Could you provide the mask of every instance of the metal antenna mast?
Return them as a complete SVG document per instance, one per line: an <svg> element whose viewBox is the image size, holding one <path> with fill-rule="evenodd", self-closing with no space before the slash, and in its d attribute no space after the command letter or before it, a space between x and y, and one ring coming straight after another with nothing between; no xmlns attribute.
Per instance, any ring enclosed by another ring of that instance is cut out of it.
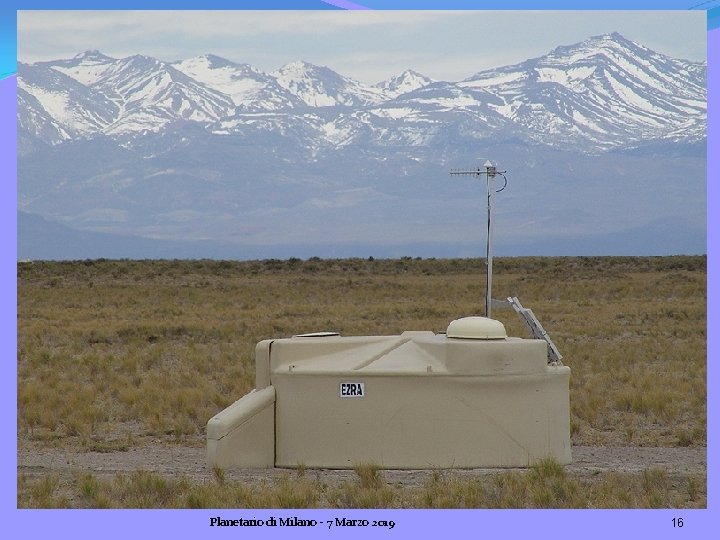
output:
<svg viewBox="0 0 720 540"><path fill-rule="evenodd" d="M498 171L495 165L488 160L483 164L484 170L479 167L474 170L451 170L450 174L454 176L472 176L479 177L485 174L487 181L487 236L486 259L487 272L486 275L486 291L485 316L491 319L492 289L492 200L494 193L502 191L507 186L507 179L504 173L508 171ZM496 175L500 175L504 178L505 182L502 188L496 191L494 189L494 181Z"/></svg>

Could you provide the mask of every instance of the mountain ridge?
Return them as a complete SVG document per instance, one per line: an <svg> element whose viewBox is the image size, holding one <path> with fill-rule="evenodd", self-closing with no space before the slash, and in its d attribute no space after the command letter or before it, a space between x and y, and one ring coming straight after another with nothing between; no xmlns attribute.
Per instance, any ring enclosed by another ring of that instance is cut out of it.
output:
<svg viewBox="0 0 720 540"><path fill-rule="evenodd" d="M358 117L376 108L388 110L400 103L420 114L427 105L441 110L477 108L479 122L488 121L488 111L479 111L487 105L509 122L495 122L494 129L521 130L526 140L553 145L566 144L590 153L634 144L648 138L697 139L703 137L706 114L704 83L707 68L701 63L672 59L613 33L592 37L578 44L558 46L547 54L512 65L480 71L461 81L435 81L410 69L376 85L365 85L325 67L298 60L268 74L248 64L240 64L212 54L169 63L139 54L116 60L98 51L85 51L70 59L19 66L20 86L46 109L40 112L36 103L26 100L27 106L37 118L45 116L63 128L54 138L43 139L43 129L37 129L35 135L49 144L101 132L121 136L159 130L174 120L191 120L209 125L245 113L337 109L335 123L349 126L348 108ZM27 82L39 70L54 70L75 79L87 92L85 97L80 89L57 90L58 99L77 104L89 96L116 104L114 121L97 124L96 132L54 115L51 94L35 76L35 85ZM451 88L462 88L466 95L447 96ZM427 87L437 87L439 96L431 96ZM32 125L25 121L23 128L32 133ZM616 125L617 118L623 118L623 125ZM674 70L670 76L663 68Z"/></svg>
<svg viewBox="0 0 720 540"><path fill-rule="evenodd" d="M78 232L108 235L103 254L116 242L119 253L128 254L129 238L143 239L144 250L164 242L163 253L185 253L177 242L192 242L194 253L201 253L203 244L231 246L334 245L436 246L437 252L452 254L453 245L482 244L483 179L449 179L450 168L475 166L490 158L508 172L509 187L496 199L497 248L547 246L547 252L564 253L563 245L594 252L626 237L630 245L617 247L619 253L648 250L654 234L658 240L653 253L676 252L683 241L693 252L705 244L706 122L705 64L672 59L611 33L554 49L546 55L507 66L479 71L460 81L442 81L408 70L375 85L363 84L325 67L297 61L270 73L210 54L167 63L141 54L116 60L98 51L87 51L65 60L18 65L18 210L43 218L33 230L48 227L46 253L56 253L69 233L45 225L54 223ZM665 223L684 228L673 236ZM682 171L683 183L667 171Z"/></svg>

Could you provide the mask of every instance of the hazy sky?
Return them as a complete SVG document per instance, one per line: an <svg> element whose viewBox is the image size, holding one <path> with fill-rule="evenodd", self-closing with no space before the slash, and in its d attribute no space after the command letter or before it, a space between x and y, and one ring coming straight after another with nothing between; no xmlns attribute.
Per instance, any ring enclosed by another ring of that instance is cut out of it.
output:
<svg viewBox="0 0 720 540"><path fill-rule="evenodd" d="M18 11L18 59L23 62L68 58L90 48L118 58L139 53L170 61L211 53L270 72L292 61L301 60L329 67L342 74L367 83L377 83L410 68L436 79L453 81L463 79L484 68L501 66L542 55L558 45L573 44L591 36L616 31L628 38L667 55L692 60L706 60L706 13L699 11L473 11L372 11L368 12L334 11L62 11L58 12Z"/></svg>

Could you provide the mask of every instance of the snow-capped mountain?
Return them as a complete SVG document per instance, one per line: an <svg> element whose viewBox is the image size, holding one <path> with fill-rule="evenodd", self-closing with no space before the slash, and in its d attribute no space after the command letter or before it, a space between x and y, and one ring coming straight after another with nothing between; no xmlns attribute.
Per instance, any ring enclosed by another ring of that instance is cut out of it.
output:
<svg viewBox="0 0 720 540"><path fill-rule="evenodd" d="M594 37L575 45L558 47L545 56L510 66L480 72L461 83L464 88L480 88L501 98L503 103L493 106L497 111L526 129L533 138L541 142L562 145L581 139L596 143L602 147L614 147L620 139L626 146L649 139L677 138L679 127L687 140L699 140L705 137L706 117L706 69L704 64L676 60L655 52L613 33Z"/></svg>
<svg viewBox="0 0 720 540"><path fill-rule="evenodd" d="M317 138L307 141L308 147L318 148L368 139L405 141L409 144L432 144L434 134L468 130L502 138L510 136L550 146L574 147L587 152L636 146L648 140L701 141L705 136L706 110L706 65L669 58L615 34L592 37L579 44L558 47L546 55L514 65L482 71L458 83L436 81L411 70L371 87L328 69L297 60L268 75L247 64L239 64L210 54L170 64L141 55L115 60L97 51L88 51L70 59L29 65L19 64L20 122L24 138L37 138L51 144L96 134L119 136L158 131L178 121L193 121L219 135L278 128L278 121L261 121L256 114L267 112L279 113L290 122L309 121ZM405 137L410 122L413 137ZM426 133L418 134L421 123Z"/></svg>
<svg viewBox="0 0 720 540"><path fill-rule="evenodd" d="M297 108L305 104L298 97L281 86L275 78L259 70L248 64L238 64L214 55L209 54L173 63L174 67L205 86L230 97L235 105L239 110L249 112L272 111Z"/></svg>
<svg viewBox="0 0 720 540"><path fill-rule="evenodd" d="M419 73L409 69L402 73L387 80L377 84L376 88L380 89L387 98L395 98L401 95L418 89L433 83L434 80Z"/></svg>
<svg viewBox="0 0 720 540"><path fill-rule="evenodd" d="M85 85L60 71L44 66L29 66L18 64L18 121L20 129L31 133L37 131L40 139L53 144L79 137L91 135L100 131L112 122L119 112L118 106L103 93Z"/></svg>
<svg viewBox="0 0 720 540"><path fill-rule="evenodd" d="M157 131L167 124L179 120L199 122L211 122L234 111L234 104L230 98L201 84L164 62L140 54L113 63L92 86L120 105L121 111L117 119L103 130L107 134L121 134L146 131Z"/></svg>
<svg viewBox="0 0 720 540"><path fill-rule="evenodd" d="M566 240L577 247L628 242L627 253L681 252L689 242L694 253L705 246L706 64L670 58L612 33L554 49L542 57L475 73L460 81L438 81L408 70L374 87L300 60L271 73L209 54L171 63L140 55L117 59L92 50L68 59L18 66L18 210L79 231L127 236L177 241L222 241L233 258L238 246L321 242L330 229L336 242L375 244L380 239L402 245L433 242L442 247L451 239L468 238L468 219L480 218L477 179L448 179L449 168L476 165L489 158L508 168L509 188L503 192L497 218L498 241L522 246L553 245ZM113 256L113 251L82 251L83 256ZM682 186L667 170L682 169ZM470 224L473 230L484 230L480 222ZM666 204L682 197L683 205Z"/></svg>
<svg viewBox="0 0 720 540"><path fill-rule="evenodd" d="M234 104L229 97L203 85L166 63L140 54L117 60L95 51L88 51L69 60L28 65L18 64L18 86L35 98L65 133L61 134L62 140L73 139L77 135L89 135L100 133L111 135L123 135L158 131L167 125L176 121L211 122L234 112Z"/></svg>
<svg viewBox="0 0 720 540"><path fill-rule="evenodd" d="M303 61L296 61L284 66L273 74L278 84L298 97L307 105L311 107L345 106L352 107L364 106L379 103L385 100L386 96L379 90L343 76L326 67L317 66Z"/></svg>
<svg viewBox="0 0 720 540"><path fill-rule="evenodd" d="M117 60L103 54L97 50L89 50L78 54L71 59L67 59L48 62L41 62L35 65L44 66L69 76L86 86L90 86L97 81L110 66Z"/></svg>

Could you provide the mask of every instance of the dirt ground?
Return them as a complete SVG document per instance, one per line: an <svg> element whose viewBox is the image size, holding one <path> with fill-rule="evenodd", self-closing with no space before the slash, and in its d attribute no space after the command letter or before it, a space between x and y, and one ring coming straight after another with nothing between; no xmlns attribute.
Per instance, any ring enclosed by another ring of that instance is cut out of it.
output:
<svg viewBox="0 0 720 540"><path fill-rule="evenodd" d="M182 446L163 444L151 444L131 448L126 451L104 452L83 452L54 449L25 447L18 450L17 474L31 477L55 474L62 478L85 472L93 473L97 478L112 478L118 473L127 473L139 470L151 471L169 477L184 476L195 482L212 481L213 471L206 465L205 446ZM573 463L565 467L568 473L590 476L599 472L640 472L649 468L660 468L671 476L705 475L707 470L707 447L613 447L573 446L572 451ZM225 471L225 481L239 481L247 483L258 483L286 474L288 469L243 469ZM407 485L423 485L432 475L432 470L388 470L383 472L386 483ZM323 470L311 472L328 484L357 477L353 470ZM509 469L469 469L465 470L454 470L452 474L462 477L468 477L498 473Z"/></svg>

